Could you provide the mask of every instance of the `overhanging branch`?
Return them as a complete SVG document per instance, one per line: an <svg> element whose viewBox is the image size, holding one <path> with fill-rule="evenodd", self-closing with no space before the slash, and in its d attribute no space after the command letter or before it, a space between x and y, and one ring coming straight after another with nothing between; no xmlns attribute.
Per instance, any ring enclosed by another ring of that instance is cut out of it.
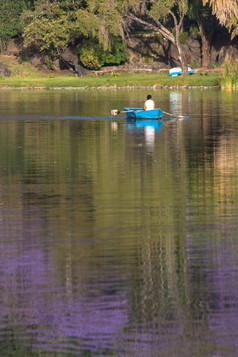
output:
<svg viewBox="0 0 238 357"><path fill-rule="evenodd" d="M175 39L173 34L168 30L158 21L152 20L157 24L155 25L152 23L146 21L138 17L132 13L131 13L127 15L129 18L144 25L144 26L148 27L156 32L158 32L164 36L165 38L173 43L175 43Z"/></svg>

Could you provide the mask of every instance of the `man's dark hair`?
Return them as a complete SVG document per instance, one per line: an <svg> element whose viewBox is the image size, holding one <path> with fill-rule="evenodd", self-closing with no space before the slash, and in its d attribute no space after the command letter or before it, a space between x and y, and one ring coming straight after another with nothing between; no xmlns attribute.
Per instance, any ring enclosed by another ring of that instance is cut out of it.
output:
<svg viewBox="0 0 238 357"><path fill-rule="evenodd" d="M149 95L147 96L147 100L151 99L152 97L153 96Z"/></svg>

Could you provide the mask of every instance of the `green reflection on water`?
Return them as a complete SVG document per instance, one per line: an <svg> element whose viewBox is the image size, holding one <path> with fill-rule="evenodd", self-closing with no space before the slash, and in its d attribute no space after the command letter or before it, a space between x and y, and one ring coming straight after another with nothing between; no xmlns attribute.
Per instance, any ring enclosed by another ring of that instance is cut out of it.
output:
<svg viewBox="0 0 238 357"><path fill-rule="evenodd" d="M234 98L230 93L189 91L181 92L159 91L153 94L165 109L177 112L182 110L191 116L188 120L165 120L162 129L149 133L143 128L139 130L132 125L128 127L124 119L104 117L111 107L123 107L130 92L89 93L19 92L1 93L1 102L5 103L6 109L0 122L0 184L2 229L5 233L2 242L3 249L7 250L9 242L16 244L15 258L22 255L31 245L39 247L50 262L50 285L53 292L59 286L65 288L67 298L61 297L63 304L75 299L75 289L78 298L91 298L95 296L120 296L120 291L126 292L126 309L127 320L118 339L127 351L132 349L127 340L132 339L137 347L137 338L140 331L151 333L149 342L156 330L160 337L166 335L165 349L172 353L187 346L189 354L196 345L196 355L208 356L216 350L216 344L207 341L205 336L214 334L209 325L210 296L213 286L207 275L214 274L224 245L228 248L231 266L236 267L235 253L229 248L236 245L235 238L238 228L236 221L237 213L237 111ZM137 91L128 100L130 105L138 106L146 92ZM89 116L89 119L67 119L63 116ZM50 294L45 297L46 306L52 298ZM155 338L154 345L159 349L160 341ZM173 326L173 335L169 335L170 322ZM106 286L107 279L112 280L112 286ZM23 115L13 119L13 114ZM33 120L29 116L40 115ZM169 346L171 339L175 347ZM25 275L20 272L20 279Z"/></svg>

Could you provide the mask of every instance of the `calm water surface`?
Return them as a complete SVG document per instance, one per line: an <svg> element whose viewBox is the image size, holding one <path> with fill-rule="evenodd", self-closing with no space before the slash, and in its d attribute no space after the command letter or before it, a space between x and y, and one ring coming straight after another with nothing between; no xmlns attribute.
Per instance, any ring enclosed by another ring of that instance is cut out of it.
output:
<svg viewBox="0 0 238 357"><path fill-rule="evenodd" d="M167 112L186 115L184 120L167 118L162 121L128 121L122 116L111 118L111 109L122 110L124 106L141 106L148 92L142 90L132 91L0 91L0 225L0 356L55 356L192 357L234 357L238 355L238 112L237 94L215 90L152 91L153 97L160 107Z"/></svg>

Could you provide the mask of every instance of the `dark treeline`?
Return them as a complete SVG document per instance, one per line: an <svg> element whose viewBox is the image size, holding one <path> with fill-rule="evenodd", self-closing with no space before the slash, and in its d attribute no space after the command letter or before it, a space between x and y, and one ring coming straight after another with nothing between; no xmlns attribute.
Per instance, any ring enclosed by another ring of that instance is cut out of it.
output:
<svg viewBox="0 0 238 357"><path fill-rule="evenodd" d="M187 59L182 45L190 32L196 33L201 45L201 59L200 64L204 67L208 67L211 63L211 45L214 34L222 27L227 30L228 38L228 45L235 38L237 29L237 0L227 0L225 7L222 0L166 0L162 1L156 0L147 1L127 0L0 0L0 29L1 51L5 52L10 39L18 37L23 39L25 53L39 52L48 58L48 65L61 56L68 47L74 48L74 52L79 58L82 65L89 69L98 69L105 65L118 64L124 63L127 59L126 42L136 30L152 33L161 44L166 40L169 44L174 45L178 54L178 59L183 70L183 74L187 74Z"/></svg>

